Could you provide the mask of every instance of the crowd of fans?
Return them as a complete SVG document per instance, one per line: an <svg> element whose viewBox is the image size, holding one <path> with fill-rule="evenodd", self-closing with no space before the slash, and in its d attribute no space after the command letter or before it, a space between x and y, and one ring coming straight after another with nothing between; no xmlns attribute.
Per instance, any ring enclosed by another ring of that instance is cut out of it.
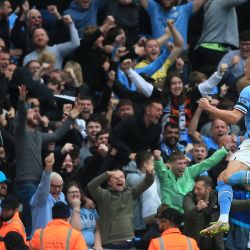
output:
<svg viewBox="0 0 250 250"><path fill-rule="evenodd" d="M233 179L233 193L228 225L216 187L229 162L239 146L250 134L242 118L245 113L248 124L249 92L240 93L250 84L250 23L248 17L250 9L250 1L246 0L31 0L0 0L0 207L0 249L93 249L97 250L126 249L180 249L223 250L250 249L250 195L248 177L250 163L246 154L244 163L247 167L245 181L238 182ZM229 111L236 108L241 115L227 119L213 111L211 107ZM203 231L219 218L224 220L217 230ZM205 233L213 233L212 237L205 237Z"/></svg>

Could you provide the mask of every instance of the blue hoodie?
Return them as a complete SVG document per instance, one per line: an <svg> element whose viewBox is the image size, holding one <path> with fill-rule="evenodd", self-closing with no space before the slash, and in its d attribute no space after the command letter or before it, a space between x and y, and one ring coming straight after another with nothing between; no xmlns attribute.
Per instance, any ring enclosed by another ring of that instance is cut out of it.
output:
<svg viewBox="0 0 250 250"><path fill-rule="evenodd" d="M107 0L90 0L90 5L88 9L82 9L81 7L76 0L75 0L73 1L72 1L69 7L64 13L66 15L70 15L76 26L78 33L81 38L83 37L83 32L84 28L88 25L96 25L97 23L97 14L100 9L104 6Z"/></svg>

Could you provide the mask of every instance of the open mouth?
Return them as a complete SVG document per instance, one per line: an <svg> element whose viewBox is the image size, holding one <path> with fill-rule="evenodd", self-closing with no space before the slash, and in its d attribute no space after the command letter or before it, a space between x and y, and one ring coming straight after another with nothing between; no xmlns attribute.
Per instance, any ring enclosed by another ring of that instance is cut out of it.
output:
<svg viewBox="0 0 250 250"><path fill-rule="evenodd" d="M156 52L152 52L151 55L151 57L155 58L158 57L158 53Z"/></svg>
<svg viewBox="0 0 250 250"><path fill-rule="evenodd" d="M202 157L197 157L197 161L201 161L202 159Z"/></svg>
<svg viewBox="0 0 250 250"><path fill-rule="evenodd" d="M184 174L184 170L179 170L179 175L183 175Z"/></svg>
<svg viewBox="0 0 250 250"><path fill-rule="evenodd" d="M87 114L91 113L90 112L89 110L82 110L82 113Z"/></svg>
<svg viewBox="0 0 250 250"><path fill-rule="evenodd" d="M121 188L123 188L123 183L117 183L117 187L120 189Z"/></svg>
<svg viewBox="0 0 250 250"><path fill-rule="evenodd" d="M40 28L41 24L40 26L40 22L36 22L38 23L33 24L34 28Z"/></svg>

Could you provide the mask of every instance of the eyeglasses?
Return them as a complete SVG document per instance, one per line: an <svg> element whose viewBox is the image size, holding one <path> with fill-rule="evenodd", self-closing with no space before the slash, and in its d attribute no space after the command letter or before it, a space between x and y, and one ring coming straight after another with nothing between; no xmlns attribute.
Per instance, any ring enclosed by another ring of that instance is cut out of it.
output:
<svg viewBox="0 0 250 250"><path fill-rule="evenodd" d="M68 194L72 195L76 194L80 194L80 191L68 191Z"/></svg>
<svg viewBox="0 0 250 250"><path fill-rule="evenodd" d="M50 184L52 188L56 188L61 189L63 187L63 183L62 185L58 185Z"/></svg>
<svg viewBox="0 0 250 250"><path fill-rule="evenodd" d="M33 20L38 19L42 19L42 16L31 16L30 18Z"/></svg>

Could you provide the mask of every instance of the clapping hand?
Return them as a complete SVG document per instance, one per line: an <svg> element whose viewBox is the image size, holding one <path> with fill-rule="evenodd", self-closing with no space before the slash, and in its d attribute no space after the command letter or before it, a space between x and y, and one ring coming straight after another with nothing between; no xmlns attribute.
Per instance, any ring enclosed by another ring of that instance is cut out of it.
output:
<svg viewBox="0 0 250 250"><path fill-rule="evenodd" d="M200 211L208 207L208 202L203 201L205 200L201 200L197 203L196 207L198 211Z"/></svg>

